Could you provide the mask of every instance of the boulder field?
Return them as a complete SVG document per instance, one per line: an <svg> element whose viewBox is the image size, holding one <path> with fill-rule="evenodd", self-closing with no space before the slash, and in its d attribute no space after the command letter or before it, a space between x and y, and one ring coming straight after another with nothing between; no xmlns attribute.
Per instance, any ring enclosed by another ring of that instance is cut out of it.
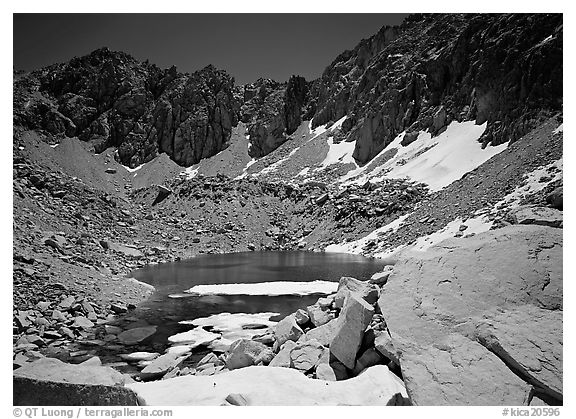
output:
<svg viewBox="0 0 576 419"><path fill-rule="evenodd" d="M110 368L84 365L55 369L54 360L40 360L16 370L13 377L18 386L14 402L23 404L30 399L23 396L40 381L47 387L54 382L80 386L101 385L104 393L126 387L135 393L139 403L173 405L333 405L337 404L386 405L527 405L536 401L556 405L563 403L562 266L562 229L537 225L514 225L464 238L446 240L423 252L411 251L402 254L382 286L347 277L341 279L336 293L320 299L306 310L301 309L250 339L237 340L223 355L208 354L193 368L182 366L189 354L166 354L175 361L153 377L143 371L142 380L157 380L138 383L123 379L119 373L112 377ZM310 314L320 308L330 314L322 324L313 324ZM86 396L89 401L102 399Z"/></svg>

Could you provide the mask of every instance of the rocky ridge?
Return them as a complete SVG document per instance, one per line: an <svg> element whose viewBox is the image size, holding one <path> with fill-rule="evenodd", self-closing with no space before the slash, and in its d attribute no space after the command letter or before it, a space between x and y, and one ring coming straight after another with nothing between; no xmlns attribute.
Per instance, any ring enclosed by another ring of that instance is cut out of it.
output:
<svg viewBox="0 0 576 419"><path fill-rule="evenodd" d="M118 147L118 160L133 168L165 151L178 165L189 166L228 148L232 128L241 120L247 124L251 143L250 156L257 158L267 155L285 142L303 120L312 120L312 128L336 121L347 115L339 140L355 142L354 157L359 164L366 164L400 133L407 130L407 140L419 131L428 130L436 136L452 121L475 120L477 124L489 123L481 140L484 145L514 142L547 118L561 110L562 82L562 15L479 15L435 14L431 15L411 15L400 27L383 27L378 33L337 57L317 80L309 81L294 75L285 84L263 78L244 86L234 86L233 77L211 66L190 74L180 74L174 67L163 70L148 62L140 63L128 55L103 48L64 64L58 64L27 74L14 73L14 123L28 128L44 130L57 138L75 136L94 143L98 152L110 146Z"/></svg>

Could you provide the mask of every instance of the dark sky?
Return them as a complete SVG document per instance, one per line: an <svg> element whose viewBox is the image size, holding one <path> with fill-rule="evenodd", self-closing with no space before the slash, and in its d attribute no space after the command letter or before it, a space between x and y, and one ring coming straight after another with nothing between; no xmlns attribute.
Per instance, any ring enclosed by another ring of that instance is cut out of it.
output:
<svg viewBox="0 0 576 419"><path fill-rule="evenodd" d="M180 72L191 72L210 64L226 70L242 85L263 76L284 82L291 74L299 74L309 80L318 77L337 55L347 49L351 49L362 39L374 34L384 25L399 25L407 14L14 14L14 68L22 70L31 70L86 54L103 46L127 52L139 60L147 59L163 68L176 65Z"/></svg>

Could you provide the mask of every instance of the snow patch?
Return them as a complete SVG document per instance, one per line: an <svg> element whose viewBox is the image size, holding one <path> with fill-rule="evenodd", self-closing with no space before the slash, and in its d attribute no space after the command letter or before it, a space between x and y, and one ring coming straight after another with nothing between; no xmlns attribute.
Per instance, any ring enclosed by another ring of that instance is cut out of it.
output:
<svg viewBox="0 0 576 419"><path fill-rule="evenodd" d="M243 169L243 170L242 174L234 178L234 180L237 180L245 178L248 174L248 172L247 172L250 167L257 162L257 159L253 158L246 164L246 165Z"/></svg>
<svg viewBox="0 0 576 419"><path fill-rule="evenodd" d="M197 176L199 170L199 166L198 166L194 168L194 166L192 166L187 168L180 174L182 174L187 177L185 178L188 180L192 179Z"/></svg>
<svg viewBox="0 0 576 419"><path fill-rule="evenodd" d="M545 188L548 184L562 179L563 175L563 157L558 160L535 170L524 175L525 178L522 186L518 186L515 190L496 203L491 211L493 214L505 206L518 206L520 202L525 196L533 194ZM550 179L545 178L550 177Z"/></svg>
<svg viewBox="0 0 576 419"><path fill-rule="evenodd" d="M563 123L559 125L553 132L553 134L563 133Z"/></svg>
<svg viewBox="0 0 576 419"><path fill-rule="evenodd" d="M347 115L345 115L333 124L329 129L331 131L333 131L341 127L343 123L347 118Z"/></svg>
<svg viewBox="0 0 576 419"><path fill-rule="evenodd" d="M380 236L390 234L397 231L407 217L411 215L411 213L398 217L398 218L384 226L377 229L360 239L351 242L338 244L331 244L325 248L325 252L336 253L344 253L361 254L364 247L370 240L378 240Z"/></svg>
<svg viewBox="0 0 576 419"><path fill-rule="evenodd" d="M312 130L312 120L311 120L308 125L308 132L314 136L309 140L311 140L326 132L327 128L326 129L326 124L319 126Z"/></svg>
<svg viewBox="0 0 576 419"><path fill-rule="evenodd" d="M297 177L304 176L308 173L310 169L309 167L306 167L300 171L296 176Z"/></svg>
<svg viewBox="0 0 576 419"><path fill-rule="evenodd" d="M59 144L51 144L49 145L51 148L55 148L59 146ZM19 147L19 149L23 150L24 149L23 147Z"/></svg>
<svg viewBox="0 0 576 419"><path fill-rule="evenodd" d="M141 164L135 168L131 168L127 166L123 165L121 166L125 169L130 173L135 172L139 170L144 167L145 164Z"/></svg>
<svg viewBox="0 0 576 419"><path fill-rule="evenodd" d="M447 239L454 237L459 230L461 225L465 225L468 227L463 231L463 235L482 233L489 230L492 226L493 222L482 216L479 217L471 218L463 222L460 217L447 224L445 227L429 235L423 236L417 239L415 245L411 247L411 250L420 251L425 251L429 248Z"/></svg>
<svg viewBox="0 0 576 419"><path fill-rule="evenodd" d="M397 150L396 155L382 165L375 168L364 176L347 182L361 184L370 178L377 182L387 178L406 178L410 180L427 184L432 192L437 191L449 185L507 148L507 143L497 146L488 146L484 150L478 140L485 131L487 124L477 125L472 121L460 122L453 121L443 133L433 139L429 132L420 132L416 140L404 148L401 144L404 133L396 137L379 155L393 149ZM340 180L345 181L362 173L362 170L356 170L346 175Z"/></svg>
<svg viewBox="0 0 576 419"><path fill-rule="evenodd" d="M197 295L261 295L272 296L291 295L330 294L336 291L338 286L338 282L334 282L319 280L309 282L283 281L256 283L241 283L225 284L197 285L184 292Z"/></svg>
<svg viewBox="0 0 576 419"><path fill-rule="evenodd" d="M317 168L316 171L321 170L329 166L337 163L346 164L354 164L355 167L357 167L356 163L352 155L354 151L355 146L355 142L347 142L343 141L339 143L334 143L333 139L330 135L327 140L329 148L328 152L325 158L321 163L320 167Z"/></svg>

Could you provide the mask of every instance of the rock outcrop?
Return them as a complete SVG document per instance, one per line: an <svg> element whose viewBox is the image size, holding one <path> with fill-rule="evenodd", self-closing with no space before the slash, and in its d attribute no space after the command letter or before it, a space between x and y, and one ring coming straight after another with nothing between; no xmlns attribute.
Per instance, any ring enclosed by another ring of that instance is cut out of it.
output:
<svg viewBox="0 0 576 419"><path fill-rule="evenodd" d="M507 405L526 404L529 400L533 385L536 393L559 403L562 399L562 257L562 230L548 227L519 225L507 227L466 238L446 240L425 252L413 252L395 265L393 273L384 287L378 304L384 316L411 400L415 405Z"/></svg>
<svg viewBox="0 0 576 419"><path fill-rule="evenodd" d="M311 89L316 100L313 127L348 116L342 128L348 140L356 142L354 156L359 163L366 163L403 131L412 132L428 129L434 136L452 121L475 120L477 124L489 123L482 139L483 143L495 145L517 140L540 122L543 115L561 110L562 84L562 15L433 14L429 15L410 15L400 27L384 27L377 34L359 43L353 50L342 53L324 72L321 78L315 81Z"/></svg>
<svg viewBox="0 0 576 419"><path fill-rule="evenodd" d="M343 52L324 71L319 79L309 82L297 75L282 83L263 78L244 86L235 86L231 76L210 66L191 74L180 74L175 67L161 69L147 62L141 63L128 55L103 48L64 64L58 64L27 74L14 73L14 124L31 129L41 129L56 137L75 136L93 143L97 153L111 146L118 148L118 160L133 168L165 151L179 165L189 166L226 148L234 126L241 120L247 124L251 157L258 158L266 155L288 140L303 120L312 120L312 127L332 123L346 116L338 139L355 143L354 157L361 165L373 158L401 132L408 132L404 144L414 140L421 129L437 136L453 121L475 120L477 124L489 123L481 139L484 145L515 141L548 117L562 110L562 62L563 30L561 14L418 14L409 16L400 27L384 27L370 38L363 40L352 50Z"/></svg>
<svg viewBox="0 0 576 419"><path fill-rule="evenodd" d="M56 137L75 136L94 144L96 151L100 152L110 146L117 147L119 161L133 168L150 160L162 152L167 152L174 161L181 165L189 166L226 148L232 129L237 123L239 105L234 98L234 80L225 72L209 66L191 74L179 74L174 67L164 70L146 62L142 63L127 54L102 48L86 56L72 59L69 63L53 65L17 78L14 82L14 123L28 128L44 130Z"/></svg>
<svg viewBox="0 0 576 419"><path fill-rule="evenodd" d="M54 358L43 358L15 370L13 374L13 405L138 405L137 396L123 385L134 380L109 367L78 365L67 364Z"/></svg>

